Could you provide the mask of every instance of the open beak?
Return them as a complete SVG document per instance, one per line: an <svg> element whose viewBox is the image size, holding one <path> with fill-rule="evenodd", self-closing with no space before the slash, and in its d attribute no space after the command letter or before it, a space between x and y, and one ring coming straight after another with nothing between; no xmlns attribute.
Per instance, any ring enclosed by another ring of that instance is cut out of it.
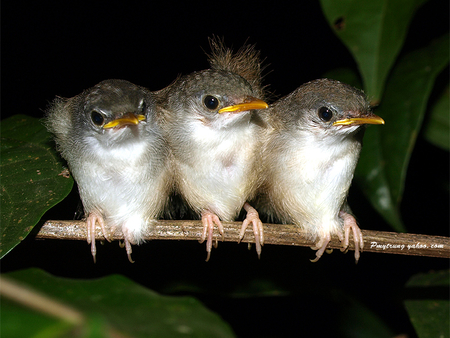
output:
<svg viewBox="0 0 450 338"><path fill-rule="evenodd" d="M225 107L219 110L218 113L231 112L235 113L245 111L256 109L267 109L269 105L265 102L259 99L252 97L247 97L243 103L235 105Z"/></svg>
<svg viewBox="0 0 450 338"><path fill-rule="evenodd" d="M126 113L121 117L109 122L102 127L105 129L107 129L116 127L120 127L128 125L136 125L140 123L138 122L145 120L145 116L140 114L136 115L132 113Z"/></svg>
<svg viewBox="0 0 450 338"><path fill-rule="evenodd" d="M336 121L333 124L333 126L338 125L346 125L344 126L351 125L374 124L385 124L385 122L382 118L374 114L366 117L362 117L348 118Z"/></svg>

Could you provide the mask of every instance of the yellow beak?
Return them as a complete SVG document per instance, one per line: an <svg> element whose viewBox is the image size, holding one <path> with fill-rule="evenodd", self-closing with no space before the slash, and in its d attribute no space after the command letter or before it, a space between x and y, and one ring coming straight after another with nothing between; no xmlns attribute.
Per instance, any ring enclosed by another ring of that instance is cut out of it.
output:
<svg viewBox="0 0 450 338"><path fill-rule="evenodd" d="M257 99L253 97L248 97L244 102L244 103L239 104L225 107L219 110L218 113L231 112L235 113L254 109L267 109L269 105L265 102L259 99Z"/></svg>
<svg viewBox="0 0 450 338"><path fill-rule="evenodd" d="M349 118L336 121L333 124L333 126L338 125L352 125L373 124L385 124L385 121L380 117L376 115L360 118Z"/></svg>
<svg viewBox="0 0 450 338"><path fill-rule="evenodd" d="M138 114L140 115L136 115L132 113L128 113L119 118L114 120L104 125L103 128L106 129L113 128L117 126L132 125L136 125L141 121L142 121L146 119L144 115Z"/></svg>

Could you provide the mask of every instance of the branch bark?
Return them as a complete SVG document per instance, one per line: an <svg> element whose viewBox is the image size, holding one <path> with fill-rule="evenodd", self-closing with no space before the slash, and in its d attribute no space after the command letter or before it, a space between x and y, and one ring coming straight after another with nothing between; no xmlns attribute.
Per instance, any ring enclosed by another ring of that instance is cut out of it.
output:
<svg viewBox="0 0 450 338"><path fill-rule="evenodd" d="M364 252L372 252L433 257L450 258L450 238L446 237L415 234L362 230L364 241ZM145 235L146 240L196 240L200 238L203 227L200 221L168 220L158 220L150 227ZM311 247L315 244L307 238L306 233L294 225L269 224L265 223L264 229L265 244L287 245ZM87 236L87 229L84 221L71 221L49 220L42 227L36 237L42 239L86 240ZM237 242L242 222L231 222L223 223L224 229L224 241L231 242ZM242 242L254 243L254 235L250 226L246 232ZM341 243L337 237L333 237L328 247L334 249L341 249ZM110 240L121 240L123 236L119 229L110 233ZM97 226L96 239L104 240L101 229ZM351 239L349 250L354 250L354 245ZM218 240L222 240L217 231Z"/></svg>

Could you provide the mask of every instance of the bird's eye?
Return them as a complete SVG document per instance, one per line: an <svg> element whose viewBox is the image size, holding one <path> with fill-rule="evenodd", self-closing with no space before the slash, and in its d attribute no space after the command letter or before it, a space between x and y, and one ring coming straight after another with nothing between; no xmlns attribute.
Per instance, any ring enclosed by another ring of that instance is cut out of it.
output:
<svg viewBox="0 0 450 338"><path fill-rule="evenodd" d="M103 125L104 121L104 117L98 112L94 110L94 111L91 112L91 118L94 124L98 126L99 126Z"/></svg>
<svg viewBox="0 0 450 338"><path fill-rule="evenodd" d="M333 113L329 108L325 107L321 107L320 109L319 107L318 114L319 116L322 120L327 122L330 121L333 116Z"/></svg>
<svg viewBox="0 0 450 338"><path fill-rule="evenodd" d="M213 110L217 109L217 106L218 108L220 102L219 102L218 98L215 97L211 95L207 95L204 99L204 104L208 109Z"/></svg>
<svg viewBox="0 0 450 338"><path fill-rule="evenodd" d="M146 101L145 103L144 99L142 99L139 104L139 108L143 113L146 109Z"/></svg>

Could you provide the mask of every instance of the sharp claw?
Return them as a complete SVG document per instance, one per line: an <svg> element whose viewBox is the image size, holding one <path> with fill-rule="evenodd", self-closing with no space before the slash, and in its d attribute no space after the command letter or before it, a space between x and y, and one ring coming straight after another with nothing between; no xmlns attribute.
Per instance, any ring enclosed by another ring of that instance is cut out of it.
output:
<svg viewBox="0 0 450 338"><path fill-rule="evenodd" d="M102 228L103 231L105 231L105 225L102 216L100 216L94 212L90 213L86 221L87 231L87 241L91 246L91 255L92 253L94 263L96 263L96 247L95 238L96 222L98 222Z"/></svg>
<svg viewBox="0 0 450 338"><path fill-rule="evenodd" d="M360 252L362 252L364 246L364 242L361 230L360 230L354 217L351 215L343 211L340 211L339 215L344 221L344 232L343 247L340 251L344 251L348 249L349 244L350 230L352 231L355 248L355 260L357 264L360 257ZM341 242L342 240L340 236Z"/></svg>
<svg viewBox="0 0 450 338"><path fill-rule="evenodd" d="M92 241L91 246L91 253L93 257L93 261L95 265L96 262L96 250L95 241Z"/></svg>
<svg viewBox="0 0 450 338"><path fill-rule="evenodd" d="M312 247L313 250L317 250L316 253L316 258L312 260L309 261L314 262L316 262L321 258L323 254L326 250L329 242L330 242L331 238L331 236L328 232L327 234L324 234L322 238L319 239L319 240L314 247Z"/></svg>
<svg viewBox="0 0 450 338"><path fill-rule="evenodd" d="M223 226L218 216L210 212L204 212L202 215L203 232L199 242L202 243L206 240L206 246L207 256L206 261L208 261L212 250L213 242L213 238L214 224L216 224L219 232L222 236L222 240L224 240L224 231ZM218 243L217 238L213 247L217 247Z"/></svg>
<svg viewBox="0 0 450 338"><path fill-rule="evenodd" d="M238 244L242 240L245 234L246 229L250 223L252 223L253 231L255 239L255 248L259 259L262 250L261 248L264 242L263 227L261 220L259 219L259 215L257 211L246 201L243 206L247 213L246 219L244 221L240 230Z"/></svg>
<svg viewBox="0 0 450 338"><path fill-rule="evenodd" d="M255 248L259 259L260 259L261 251L260 234L260 230L258 226L258 222L255 220L252 221L253 225L253 230L255 238Z"/></svg>
<svg viewBox="0 0 450 338"><path fill-rule="evenodd" d="M98 220L101 227L104 238L109 242L111 242L111 238L110 240L109 235L106 229L105 222L104 224L103 218L99 218L99 220Z"/></svg>
<svg viewBox="0 0 450 338"><path fill-rule="evenodd" d="M122 225L122 229L123 237L124 239L122 244L119 240L119 244L122 248L125 247L128 259L130 263L134 263L134 261L131 257L132 251L132 244L135 244L133 237L130 233L129 229L127 227L123 226Z"/></svg>
<svg viewBox="0 0 450 338"><path fill-rule="evenodd" d="M216 238L213 244L214 248L217 248L218 246L218 242L217 238Z"/></svg>
<svg viewBox="0 0 450 338"><path fill-rule="evenodd" d="M131 258L132 248L131 243L125 238L124 244L125 244L126 251L128 259L131 262L129 263L134 263L135 261Z"/></svg>
<svg viewBox="0 0 450 338"><path fill-rule="evenodd" d="M207 247L206 249L209 255L210 255L212 248L213 231L213 227L209 225L208 228L208 236L206 246Z"/></svg>
<svg viewBox="0 0 450 338"><path fill-rule="evenodd" d="M248 227L249 221L247 218L243 221L243 223L239 234L238 243L239 244L243 238L245 234L246 228Z"/></svg>
<svg viewBox="0 0 450 338"><path fill-rule="evenodd" d="M86 222L87 228L87 243L90 244L91 244L92 240L91 239L91 228L90 230L91 226L89 220L89 218Z"/></svg>
<svg viewBox="0 0 450 338"><path fill-rule="evenodd" d="M199 243L203 243L205 241L208 229L208 222L207 217L202 217L202 223L203 227L202 234L200 238Z"/></svg>

